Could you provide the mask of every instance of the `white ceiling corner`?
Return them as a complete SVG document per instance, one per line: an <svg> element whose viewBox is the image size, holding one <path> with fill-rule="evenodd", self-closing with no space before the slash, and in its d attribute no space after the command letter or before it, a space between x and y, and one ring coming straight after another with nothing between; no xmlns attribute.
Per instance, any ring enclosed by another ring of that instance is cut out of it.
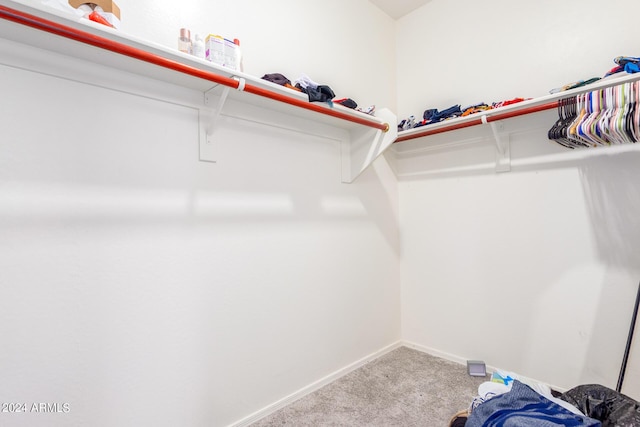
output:
<svg viewBox="0 0 640 427"><path fill-rule="evenodd" d="M415 10L432 0L368 0L373 4L377 6L391 17L396 20Z"/></svg>

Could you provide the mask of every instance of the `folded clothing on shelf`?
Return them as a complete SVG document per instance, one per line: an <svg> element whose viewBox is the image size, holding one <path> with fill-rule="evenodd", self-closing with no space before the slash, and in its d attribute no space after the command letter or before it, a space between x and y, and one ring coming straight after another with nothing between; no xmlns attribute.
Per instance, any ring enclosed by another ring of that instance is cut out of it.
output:
<svg viewBox="0 0 640 427"><path fill-rule="evenodd" d="M619 56L614 58L614 62L618 65L605 74L605 78L606 77L613 74L618 73L623 71L631 74L635 73L640 72L640 58L636 57L623 56Z"/></svg>
<svg viewBox="0 0 640 427"><path fill-rule="evenodd" d="M402 120L398 125L398 131L403 131L431 124L458 117L463 117L501 107L521 102L532 98L517 97L512 99L491 103L493 104L480 103L468 106L463 109L458 104L441 111L432 108L428 109L423 112L423 119L420 121L416 121L414 115Z"/></svg>
<svg viewBox="0 0 640 427"><path fill-rule="evenodd" d="M572 89L588 85L597 81L601 79L598 77L594 77L586 80L581 80L567 84L558 88L551 89L548 93L552 94Z"/></svg>

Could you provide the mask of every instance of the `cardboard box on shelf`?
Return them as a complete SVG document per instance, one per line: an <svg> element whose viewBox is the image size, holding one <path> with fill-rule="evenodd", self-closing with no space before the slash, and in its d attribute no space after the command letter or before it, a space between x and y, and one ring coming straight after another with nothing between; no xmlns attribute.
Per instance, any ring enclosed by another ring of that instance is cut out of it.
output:
<svg viewBox="0 0 640 427"><path fill-rule="evenodd" d="M120 9L116 3L112 0L68 0L68 2L72 7L77 8L84 4L92 4L100 7L104 10L103 16L115 29L120 27L121 14Z"/></svg>
<svg viewBox="0 0 640 427"><path fill-rule="evenodd" d="M205 38L205 56L207 60L215 64L219 65L224 66L225 54L225 48L224 39L222 36L210 34Z"/></svg>

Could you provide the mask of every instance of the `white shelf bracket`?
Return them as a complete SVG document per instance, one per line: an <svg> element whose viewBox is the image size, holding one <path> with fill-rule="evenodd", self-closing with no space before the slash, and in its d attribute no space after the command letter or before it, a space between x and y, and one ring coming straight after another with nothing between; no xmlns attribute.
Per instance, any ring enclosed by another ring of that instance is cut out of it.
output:
<svg viewBox="0 0 640 427"><path fill-rule="evenodd" d="M504 131L504 126L502 122L491 122L490 124L492 131L496 148L496 163L495 172L509 172L511 169L510 142L509 134ZM486 116L482 116L483 123L487 124Z"/></svg>
<svg viewBox="0 0 640 427"><path fill-rule="evenodd" d="M388 129L384 131L372 128L361 127L351 132L347 139L343 140L341 144L342 172L342 183L351 183L381 155L386 150L393 144L397 137L396 116L389 110L384 108L376 111L376 116L389 125Z"/></svg>
<svg viewBox="0 0 640 427"><path fill-rule="evenodd" d="M199 146L199 160L207 162L216 162L216 158L217 148L213 137L218 119L226 101L231 88L229 87L224 87L214 110L209 107L214 103L214 97L212 93L213 89L204 93L204 105L210 108L200 108L199 112L200 131Z"/></svg>

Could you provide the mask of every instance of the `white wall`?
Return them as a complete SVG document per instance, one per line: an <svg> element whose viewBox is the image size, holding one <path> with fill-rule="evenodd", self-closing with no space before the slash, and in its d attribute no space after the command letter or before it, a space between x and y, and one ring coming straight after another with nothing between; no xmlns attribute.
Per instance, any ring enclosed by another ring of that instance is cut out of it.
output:
<svg viewBox="0 0 640 427"><path fill-rule="evenodd" d="M546 132L557 118L554 110L524 119L512 119L504 123L511 132L512 172L499 174L494 173L495 151L487 138L491 132L481 127L449 133L420 142L402 143L402 150L423 149L430 145L469 140L472 144L399 155L402 257L402 338L422 346L462 358L482 359L491 365L566 388L595 381L615 388L640 273L640 228L637 216L640 206L638 149L571 153L547 141ZM421 114L424 109L545 94L548 89L583 78L602 75L612 67L614 56L638 54L633 18L640 10L638 2L629 1L522 2L491 0L483 2L435 0L398 22L398 115ZM426 54L418 56L418 45ZM601 18L616 15L615 21Z"/></svg>
<svg viewBox="0 0 640 427"><path fill-rule="evenodd" d="M614 0L606 2L594 0L572 0L559 2L551 0L530 1L518 0L459 1L433 0L421 8L397 21L397 82L399 103L397 113L400 118L413 114L420 118L426 108L443 109L455 104L469 105L484 102L488 103L519 97L536 97L548 94L549 90L577 80L601 76L616 65L612 59L620 55L637 56L637 45L634 33L634 19L640 5L632 0Z"/></svg>
<svg viewBox="0 0 640 427"><path fill-rule="evenodd" d="M198 112L181 101L196 97L193 93L112 72L108 74L144 91L151 85L176 96L164 102L97 86L26 71L0 65L0 153L0 307L1 365L0 402L70 403L70 414L0 414L1 425L148 425L221 426L231 424L344 367L397 341L400 337L398 199L394 176L383 158L351 185L341 184L339 144L334 140L267 127L222 115L216 135L220 148L218 164L198 162ZM376 45L376 24L392 25L364 1L350 6L290 8L266 11L260 1L243 2L260 10L265 21L241 27L251 70L278 71L250 53L266 49L264 33L285 34L287 19L307 28L318 24L317 32L299 32L291 46L273 46L284 72L300 67L313 76L312 52L324 44L332 19L350 20L354 33L371 35L360 39L344 37L344 46L332 46L340 55L359 49L362 43ZM137 28L142 36L163 33L162 23L153 20L158 2L122 2L124 28ZM371 57L379 67L329 67L327 53L320 75L350 88L352 75L368 75L388 82L383 59ZM218 11L213 21L226 23L223 32L244 24L251 14L227 14L224 20ZM380 91L383 99L392 99L390 92Z"/></svg>

